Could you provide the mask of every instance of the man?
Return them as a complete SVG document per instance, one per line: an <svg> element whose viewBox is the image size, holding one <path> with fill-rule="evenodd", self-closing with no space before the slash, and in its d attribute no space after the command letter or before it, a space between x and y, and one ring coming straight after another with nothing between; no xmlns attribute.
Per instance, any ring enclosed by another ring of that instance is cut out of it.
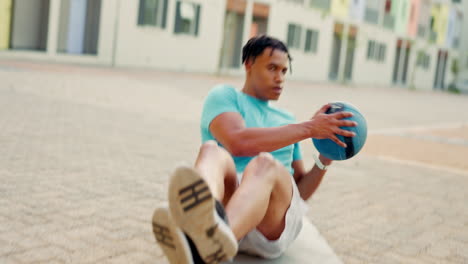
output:
<svg viewBox="0 0 468 264"><path fill-rule="evenodd" d="M311 138L328 138L345 148L347 146L337 138L336 134L351 138L355 133L339 128L345 126L356 126L355 122L342 119L353 115L347 112L325 114L330 105L325 105L309 120L297 124L292 115L273 106L268 102L278 100L284 88L284 82L291 59L286 46L279 40L265 35L251 38L243 48L242 60L246 73L246 80L241 92L228 85L218 86L211 90L205 101L201 122L202 144L193 168L181 167L176 169L169 184L169 208L157 208L153 217L153 229L157 240L171 263L216 263L233 258L239 250L265 258L275 258L281 255L295 239L301 230L304 211L304 203L315 191L332 161L320 155L312 169L306 172L302 159L299 141Z"/></svg>

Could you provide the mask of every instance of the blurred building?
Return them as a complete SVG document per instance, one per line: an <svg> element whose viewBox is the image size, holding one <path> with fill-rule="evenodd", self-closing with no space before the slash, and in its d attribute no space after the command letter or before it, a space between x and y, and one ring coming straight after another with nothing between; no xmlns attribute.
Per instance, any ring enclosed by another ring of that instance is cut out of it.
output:
<svg viewBox="0 0 468 264"><path fill-rule="evenodd" d="M0 0L0 57L28 58L130 67L146 67L166 70L215 73L242 74L241 47L252 36L266 33L285 41L290 49L293 60L293 73L289 78L319 82L345 82L358 85L392 86L422 89L446 89L454 79L453 65L458 62L461 76L468 76L468 26L466 16L468 8L465 0L126 0Z"/></svg>
<svg viewBox="0 0 468 264"><path fill-rule="evenodd" d="M462 14L463 23L461 27L456 29L460 32L462 32L458 37L459 43L458 41L460 53L459 55L460 75L459 77L461 81L463 81L465 86L468 87L468 0L463 0L461 4L464 11Z"/></svg>

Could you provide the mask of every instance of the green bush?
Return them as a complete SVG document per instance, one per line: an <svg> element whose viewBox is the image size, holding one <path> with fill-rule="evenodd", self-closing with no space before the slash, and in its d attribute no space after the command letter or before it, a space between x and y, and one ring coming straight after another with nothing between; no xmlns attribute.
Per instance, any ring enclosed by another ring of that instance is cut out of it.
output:
<svg viewBox="0 0 468 264"><path fill-rule="evenodd" d="M448 91L452 93L458 94L462 93L461 92L457 87L455 83L451 83L448 87Z"/></svg>

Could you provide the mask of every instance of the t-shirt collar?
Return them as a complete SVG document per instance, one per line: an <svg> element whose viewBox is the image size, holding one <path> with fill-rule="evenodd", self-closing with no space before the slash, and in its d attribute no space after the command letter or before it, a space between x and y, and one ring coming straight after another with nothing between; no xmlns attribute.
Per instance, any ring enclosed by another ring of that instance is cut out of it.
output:
<svg viewBox="0 0 468 264"><path fill-rule="evenodd" d="M269 105L269 100L262 100L260 99L245 93L242 90L241 92L242 94L251 100L257 103L258 104L265 105Z"/></svg>

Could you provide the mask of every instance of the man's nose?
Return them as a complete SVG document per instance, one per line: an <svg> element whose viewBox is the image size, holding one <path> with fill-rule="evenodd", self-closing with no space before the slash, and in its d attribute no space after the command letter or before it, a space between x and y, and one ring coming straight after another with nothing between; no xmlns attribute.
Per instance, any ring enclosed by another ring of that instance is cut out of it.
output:
<svg viewBox="0 0 468 264"><path fill-rule="evenodd" d="M282 72L277 72L279 73L275 74L275 82L280 83L282 83L284 80L284 74L283 76Z"/></svg>

